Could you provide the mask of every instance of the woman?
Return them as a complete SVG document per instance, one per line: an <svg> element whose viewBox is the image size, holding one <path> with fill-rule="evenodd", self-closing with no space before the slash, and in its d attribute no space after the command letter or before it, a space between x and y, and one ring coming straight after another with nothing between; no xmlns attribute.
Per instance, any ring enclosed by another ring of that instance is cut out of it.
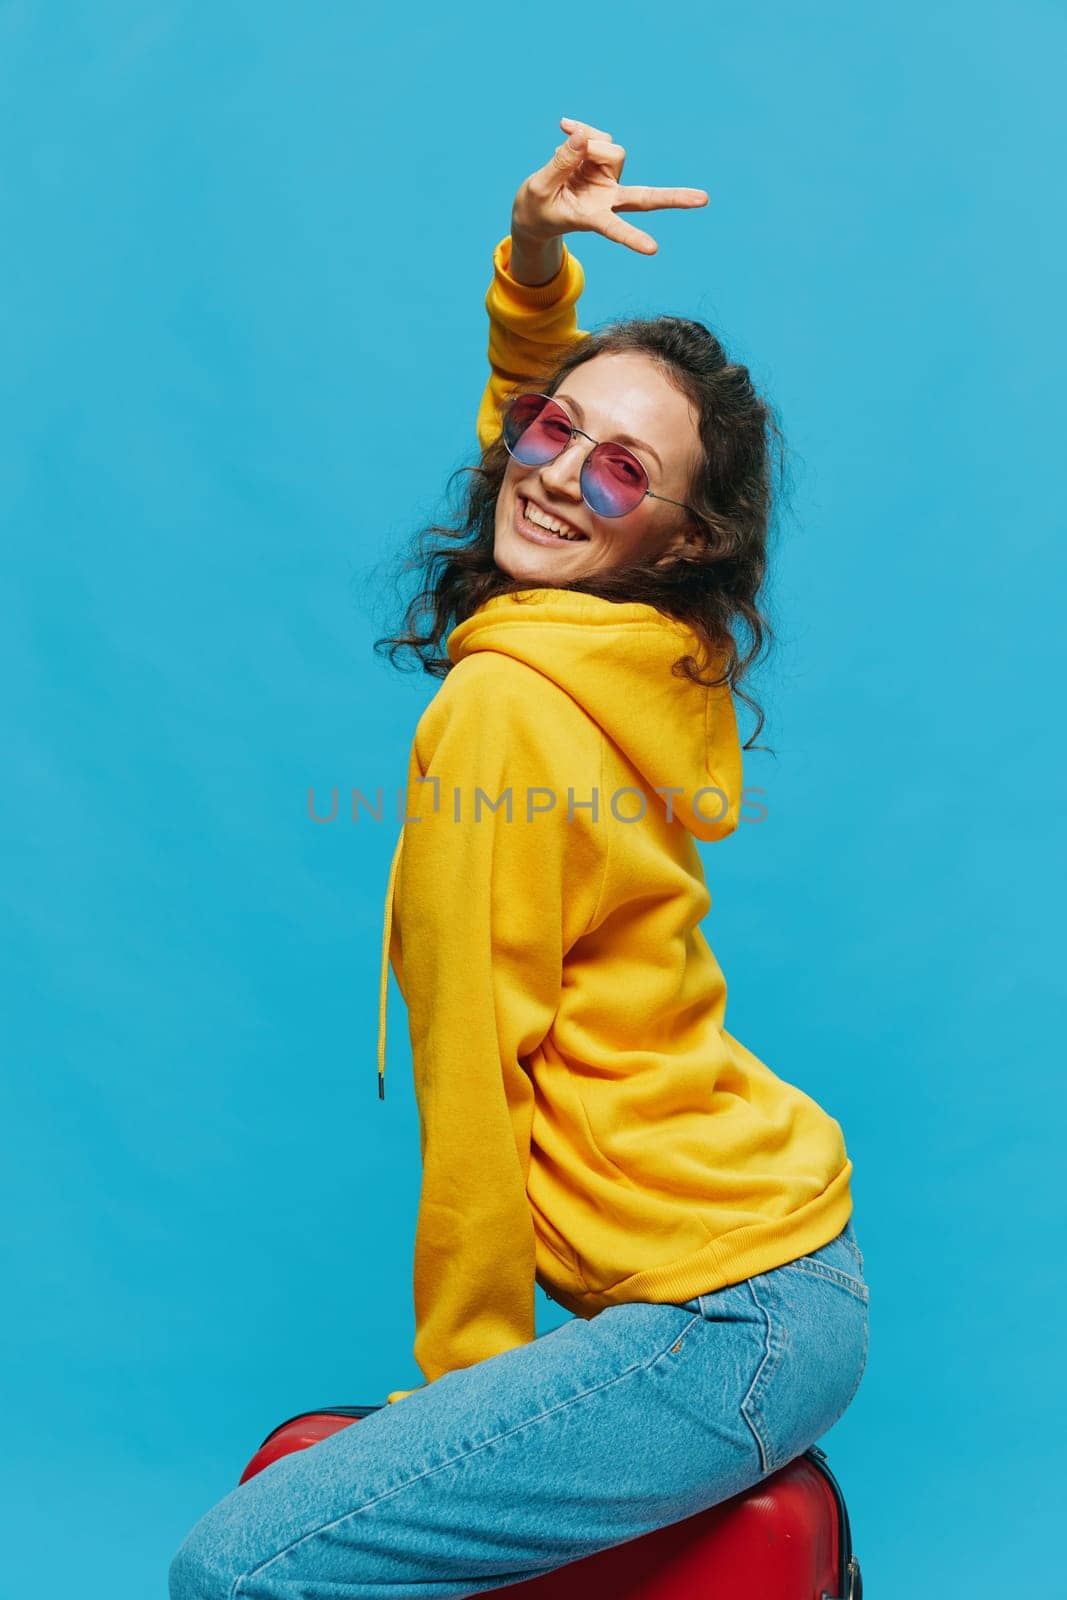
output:
<svg viewBox="0 0 1067 1600"><path fill-rule="evenodd" d="M384 1096L386 957L408 1008L424 1170L415 1245L416 1360L426 1382L313 1448L284 1458L225 1498L190 1534L171 1565L171 1600L466 1596L504 1587L690 1515L749 1486L805 1450L843 1414L858 1388L867 1357L869 1292L851 1219L850 1164L838 1122L725 1030L726 983L699 925L710 904L696 841L726 837L739 823L742 765L732 696L764 633L756 601L765 568L774 423L747 376L703 326L667 317L619 324L588 336L575 326L582 270L561 240L565 231L592 229L643 254L657 247L617 212L705 204L704 191L622 187L624 153L604 132L564 118L567 141L519 190L489 291L491 377L477 418L483 459L472 475L465 522L425 557L425 583L391 649L411 648L444 682L418 723L408 768L408 808L389 876L382 974L378 1092ZM537 1339L534 1282L575 1316ZM732 629L747 623L756 643L741 659Z"/></svg>

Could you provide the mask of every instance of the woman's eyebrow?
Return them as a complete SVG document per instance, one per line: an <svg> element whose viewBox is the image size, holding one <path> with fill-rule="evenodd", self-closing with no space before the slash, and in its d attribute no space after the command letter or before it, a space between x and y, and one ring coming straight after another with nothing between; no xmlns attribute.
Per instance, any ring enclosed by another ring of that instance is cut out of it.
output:
<svg viewBox="0 0 1067 1600"><path fill-rule="evenodd" d="M611 442L616 442L645 450L656 462L662 472L662 462L654 449L647 443L627 434L618 434ZM578 421L584 425L584 411L580 403L564 393L557 393L556 398L569 404L578 415Z"/></svg>

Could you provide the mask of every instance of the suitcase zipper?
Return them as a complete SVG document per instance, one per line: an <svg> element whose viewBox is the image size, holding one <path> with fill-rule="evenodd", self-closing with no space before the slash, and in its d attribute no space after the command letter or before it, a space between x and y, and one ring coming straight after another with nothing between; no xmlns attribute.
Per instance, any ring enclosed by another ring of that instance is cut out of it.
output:
<svg viewBox="0 0 1067 1600"><path fill-rule="evenodd" d="M824 1477L833 1492L838 1507L841 1559L839 1573L840 1596L831 1596L824 1591L818 1600L862 1600L863 1592L862 1575L858 1559L852 1549L851 1528L844 1496L839 1483L827 1463L826 1452L814 1444L803 1453Z"/></svg>
<svg viewBox="0 0 1067 1600"><path fill-rule="evenodd" d="M294 1422L310 1416L327 1415L342 1415L361 1420L379 1409L385 1409L381 1406L329 1406L299 1413L285 1420L270 1432L259 1448L261 1449L284 1428Z"/></svg>

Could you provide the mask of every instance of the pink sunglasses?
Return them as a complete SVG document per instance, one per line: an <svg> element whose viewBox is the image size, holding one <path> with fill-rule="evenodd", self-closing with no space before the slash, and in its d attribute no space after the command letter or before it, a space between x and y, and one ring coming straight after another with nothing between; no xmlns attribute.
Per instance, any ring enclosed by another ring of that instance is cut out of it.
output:
<svg viewBox="0 0 1067 1600"><path fill-rule="evenodd" d="M502 424L502 438L510 455L522 465L543 466L563 454L576 434L588 440L594 447L586 456L579 475L583 500L597 515L608 518L620 517L632 511L648 496L696 513L685 504L654 493L649 487L648 474L639 459L621 444L597 441L575 425L561 404L547 395L523 392L510 399Z"/></svg>

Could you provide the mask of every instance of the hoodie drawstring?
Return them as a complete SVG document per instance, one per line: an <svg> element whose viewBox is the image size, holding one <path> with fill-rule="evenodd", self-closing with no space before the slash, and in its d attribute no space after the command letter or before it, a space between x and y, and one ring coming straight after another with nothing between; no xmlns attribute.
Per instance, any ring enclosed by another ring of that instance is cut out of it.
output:
<svg viewBox="0 0 1067 1600"><path fill-rule="evenodd" d="M393 898L395 881L404 835L402 827L394 852L388 877L382 946L379 1003L378 1052L378 1098L385 1100L384 1081L386 1042L387 1001L389 982L389 957L391 937Z"/></svg>

